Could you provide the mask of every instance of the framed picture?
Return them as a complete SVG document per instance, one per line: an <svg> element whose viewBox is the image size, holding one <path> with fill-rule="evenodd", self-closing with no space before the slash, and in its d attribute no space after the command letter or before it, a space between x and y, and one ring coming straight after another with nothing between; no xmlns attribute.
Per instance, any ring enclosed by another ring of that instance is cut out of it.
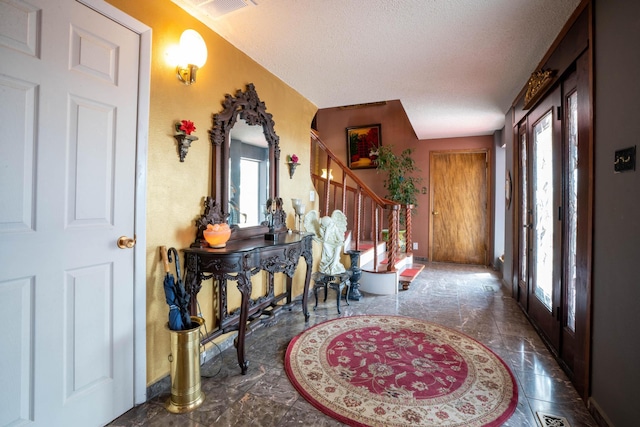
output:
<svg viewBox="0 0 640 427"><path fill-rule="evenodd" d="M347 162L350 169L364 169L377 167L376 159L378 154L377 150L381 145L381 124L373 124L364 126L350 127L346 128L347 144Z"/></svg>

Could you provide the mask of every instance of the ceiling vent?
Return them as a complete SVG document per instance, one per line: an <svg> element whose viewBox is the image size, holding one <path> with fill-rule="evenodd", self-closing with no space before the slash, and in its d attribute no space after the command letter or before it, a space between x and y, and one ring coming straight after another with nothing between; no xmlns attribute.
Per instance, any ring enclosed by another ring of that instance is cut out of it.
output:
<svg viewBox="0 0 640 427"><path fill-rule="evenodd" d="M191 4L205 14L213 18L217 18L248 6L254 6L258 4L255 0L213 0L209 1L195 0L186 0Z"/></svg>

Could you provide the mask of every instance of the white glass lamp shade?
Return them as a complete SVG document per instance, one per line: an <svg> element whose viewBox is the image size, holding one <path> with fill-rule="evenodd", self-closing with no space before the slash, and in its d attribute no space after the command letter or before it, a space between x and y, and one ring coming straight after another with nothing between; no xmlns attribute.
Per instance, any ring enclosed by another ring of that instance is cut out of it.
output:
<svg viewBox="0 0 640 427"><path fill-rule="evenodd" d="M180 38L180 45L179 49L180 61L179 65L185 66L190 65L194 65L200 68L206 63L208 54L206 43L200 34L194 30L188 29L183 32Z"/></svg>

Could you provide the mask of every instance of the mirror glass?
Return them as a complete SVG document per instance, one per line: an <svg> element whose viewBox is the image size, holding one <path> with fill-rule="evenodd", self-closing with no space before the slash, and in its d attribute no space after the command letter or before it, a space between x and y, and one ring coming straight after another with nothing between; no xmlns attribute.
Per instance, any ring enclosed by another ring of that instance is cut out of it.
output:
<svg viewBox="0 0 640 427"><path fill-rule="evenodd" d="M269 147L261 125L249 125L244 119L238 119L230 132L229 142L228 193L229 197L227 210L229 214L228 223L240 227L249 227L258 225L265 220L263 210L269 195Z"/></svg>

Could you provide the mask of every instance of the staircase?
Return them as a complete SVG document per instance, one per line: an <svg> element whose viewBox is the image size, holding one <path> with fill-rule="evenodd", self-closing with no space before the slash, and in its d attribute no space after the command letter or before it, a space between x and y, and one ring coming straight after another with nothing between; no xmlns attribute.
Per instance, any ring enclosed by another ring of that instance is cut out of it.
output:
<svg viewBox="0 0 640 427"><path fill-rule="evenodd" d="M330 215L336 209L341 210L347 217L349 231L344 251L357 250L361 252L359 266L362 270L359 291L375 294L396 294L401 287L404 291L409 288L411 281L424 269L423 265L413 263L411 222L411 213L412 205L404 205L378 196L328 148L313 129L311 135L311 178L319 196L320 216ZM401 250L399 243L400 214L404 215L406 228L404 251ZM382 237L382 229L388 229L388 240L384 241Z"/></svg>

